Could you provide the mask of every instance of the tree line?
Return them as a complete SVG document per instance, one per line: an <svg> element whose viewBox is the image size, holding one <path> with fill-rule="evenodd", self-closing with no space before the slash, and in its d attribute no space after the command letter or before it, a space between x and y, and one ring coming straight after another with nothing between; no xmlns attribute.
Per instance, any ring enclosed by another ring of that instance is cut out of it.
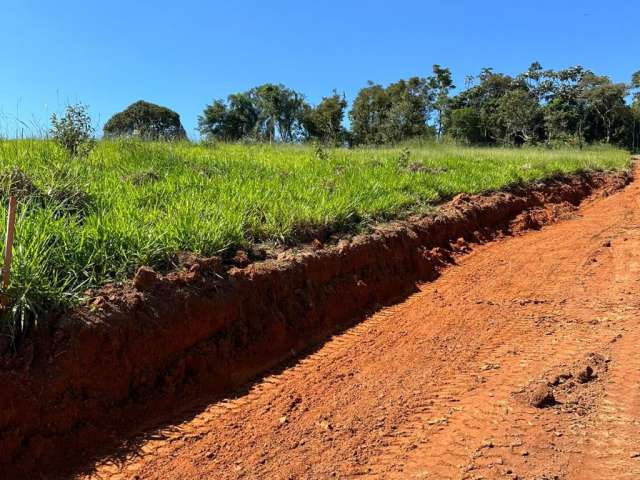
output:
<svg viewBox="0 0 640 480"><path fill-rule="evenodd" d="M370 82L359 91L347 113L348 103L344 95L334 91L315 105L308 103L303 94L280 84L266 84L216 100L206 106L198 119L198 129L202 137L209 140L295 143L309 141L333 145L377 145L392 144L415 138L451 139L464 144L495 146L547 145L580 146L592 143L613 144L636 150L640 147L640 71L635 73L628 83L616 83L581 66L576 66L558 70L545 69L536 61L524 72L513 77L485 67L478 75L466 77L464 89L456 90L449 68L434 65L430 75L399 80L386 86ZM176 112L140 100L110 119L104 127L105 137L136 136L154 139L185 139L186 135ZM343 126L348 115L350 129Z"/></svg>

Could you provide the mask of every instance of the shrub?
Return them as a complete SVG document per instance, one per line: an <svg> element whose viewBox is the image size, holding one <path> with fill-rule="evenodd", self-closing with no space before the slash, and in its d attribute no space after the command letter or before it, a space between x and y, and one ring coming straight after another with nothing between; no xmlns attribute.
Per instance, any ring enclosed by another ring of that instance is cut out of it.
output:
<svg viewBox="0 0 640 480"><path fill-rule="evenodd" d="M82 104L68 105L64 115L60 118L54 113L51 117L51 135L55 141L69 152L72 156L83 156L89 153L93 145L93 137L94 129L91 124L91 119L88 113L88 107Z"/></svg>

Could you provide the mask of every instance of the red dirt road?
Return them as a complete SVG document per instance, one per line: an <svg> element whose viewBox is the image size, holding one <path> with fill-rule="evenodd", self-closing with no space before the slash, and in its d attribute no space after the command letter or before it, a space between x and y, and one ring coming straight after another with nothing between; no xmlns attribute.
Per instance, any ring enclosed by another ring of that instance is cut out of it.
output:
<svg viewBox="0 0 640 480"><path fill-rule="evenodd" d="M88 478L191 479L284 479L363 478L474 479L609 479L640 478L640 182L636 181L617 194L588 202L565 221L537 231L479 246L401 304L379 311L355 327L327 341L319 350L276 374L266 377L235 398L203 406L194 414L181 416L127 450L120 458L102 461ZM532 390L543 380L556 402L537 409L528 402Z"/></svg>

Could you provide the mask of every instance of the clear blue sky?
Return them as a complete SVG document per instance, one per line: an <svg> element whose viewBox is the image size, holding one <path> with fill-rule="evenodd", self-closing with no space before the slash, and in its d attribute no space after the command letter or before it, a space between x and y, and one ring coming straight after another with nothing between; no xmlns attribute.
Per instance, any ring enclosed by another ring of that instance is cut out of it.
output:
<svg viewBox="0 0 640 480"><path fill-rule="evenodd" d="M88 0L0 0L0 134L15 135L16 116L29 125L47 125L49 114L79 100L89 105L95 121L102 123L135 100L143 99L170 107L180 114L188 134L194 138L197 117L208 102L265 82L280 82L304 93L312 103L336 88L351 100L368 79L383 84L413 75L426 76L435 62L452 69L457 85L463 85L465 75L477 73L485 65L513 75L526 69L531 62L538 59L546 69L581 64L617 81L628 81L632 72L640 69L638 20L640 16L640 3L633 0L541 0L522 2L515 0L458 0L278 1L115 0L99 2Z"/></svg>

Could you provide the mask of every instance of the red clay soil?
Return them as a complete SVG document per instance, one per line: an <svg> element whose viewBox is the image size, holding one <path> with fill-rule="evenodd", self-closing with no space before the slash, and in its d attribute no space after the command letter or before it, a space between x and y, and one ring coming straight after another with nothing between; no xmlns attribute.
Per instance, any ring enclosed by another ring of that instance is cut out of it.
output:
<svg viewBox="0 0 640 480"><path fill-rule="evenodd" d="M3 478L53 478L84 470L90 478L320 478L364 476L376 478L592 478L636 478L640 469L640 357L634 354L640 338L637 322L640 269L640 188L636 183L617 193L629 180L624 174L595 174L553 182L514 192L456 198L435 216L381 227L374 234L283 255L278 259L222 272L216 260L196 262L189 270L162 277L142 271L133 286L112 286L101 291L92 305L76 310L53 331L34 339L16 355L4 354L0 380L0 469ZM221 402L220 395L290 358L297 360ZM378 311L305 356L303 350L348 325L353 325L366 309ZM503 234L538 228L559 218L570 219L524 236L507 237ZM592 193L598 194L578 211L576 205ZM94 463L87 454L110 453Z"/></svg>
<svg viewBox="0 0 640 480"><path fill-rule="evenodd" d="M472 253L462 256L435 281L423 284L404 302L378 311L356 326L330 339L318 350L231 399L203 404L191 417L177 416L115 457L99 462L88 478L180 479L286 479L363 478L480 479L640 479L640 233L640 183L633 183L623 191L588 202L566 220L534 232L473 247Z"/></svg>

